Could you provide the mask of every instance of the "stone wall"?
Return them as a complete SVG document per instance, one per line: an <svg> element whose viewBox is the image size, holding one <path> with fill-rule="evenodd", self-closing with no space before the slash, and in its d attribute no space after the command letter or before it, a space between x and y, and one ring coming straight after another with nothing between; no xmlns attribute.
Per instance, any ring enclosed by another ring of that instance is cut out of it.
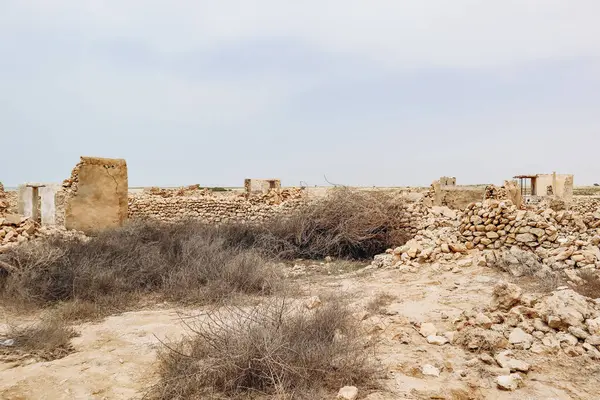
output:
<svg viewBox="0 0 600 400"><path fill-rule="evenodd" d="M249 197L235 193L215 195L206 191L194 193L179 191L173 191L167 194L160 191L151 190L129 195L129 219L154 219L167 222L174 222L179 220L192 219L210 223L241 222L262 222L274 217L289 214L301 207L308 201L303 190L296 188L272 190L266 194Z"/></svg>
<svg viewBox="0 0 600 400"><path fill-rule="evenodd" d="M64 222L67 229L72 229L88 233L96 232L103 229L120 226L126 221L128 214L128 187L127 166L125 160L87 157L81 157L81 160L74 169L70 178L62 184L66 193Z"/></svg>
<svg viewBox="0 0 600 400"><path fill-rule="evenodd" d="M463 210L469 204L473 202L482 201L486 193L486 185L476 186L467 186L443 185L438 181L434 181L427 195L433 206L446 206L453 209Z"/></svg>

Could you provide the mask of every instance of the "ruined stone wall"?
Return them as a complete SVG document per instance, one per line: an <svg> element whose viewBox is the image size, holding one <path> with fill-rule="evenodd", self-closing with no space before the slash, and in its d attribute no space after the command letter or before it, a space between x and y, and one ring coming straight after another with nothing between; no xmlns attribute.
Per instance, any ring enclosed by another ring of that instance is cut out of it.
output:
<svg viewBox="0 0 600 400"><path fill-rule="evenodd" d="M155 219L167 222L174 222L179 220L192 219L210 223L241 222L262 222L274 217L289 214L305 205L308 200L303 190L294 188L293 189L273 190L264 195L248 197L234 193L227 195L214 195L209 192L200 192L195 195L188 195L184 192L173 191L167 195L158 191L147 191L129 195L129 218L133 220L138 219Z"/></svg>
<svg viewBox="0 0 600 400"><path fill-rule="evenodd" d="M80 161L74 169L70 178L62 184L66 193L64 222L67 229L73 229L88 233L96 232L103 229L120 226L126 221L128 214L128 187L127 166L125 160L87 157L81 157Z"/></svg>

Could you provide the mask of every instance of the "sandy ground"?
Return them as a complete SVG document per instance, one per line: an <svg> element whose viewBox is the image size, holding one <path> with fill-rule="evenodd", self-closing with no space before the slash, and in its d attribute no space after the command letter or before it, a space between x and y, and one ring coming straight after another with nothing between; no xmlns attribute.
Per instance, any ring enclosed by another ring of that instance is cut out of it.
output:
<svg viewBox="0 0 600 400"><path fill-rule="evenodd" d="M387 378L382 380L385 390L374 393L361 392L360 398L374 400L411 399L527 399L531 400L600 399L600 362L584 361L582 357L572 358L565 355L536 355L530 352L516 353L519 358L532 364L532 371L526 376L524 387L514 392L499 391L494 384L495 369L477 360L477 355L450 344L439 346L429 344L415 329L414 322L432 322L441 332L453 330L452 320L466 309L483 309L489 302L494 283L504 278L493 270L483 267L470 267L454 272L424 266L416 272L402 272L395 269L352 272L341 275L309 272L294 278L305 296L319 295L326 299L326 292L344 293L351 299L358 312L364 312L366 303L382 292L396 297L382 312L367 316L365 323L374 328L379 336L378 355L386 370ZM31 362L23 364L0 363L0 399L140 399L155 381L156 352L162 341L176 340L186 333L179 309L164 308L126 313L110 317L96 323L88 323L76 326L80 336L72 340L75 352L61 359L50 362ZM439 377L424 376L420 371L424 364L435 365L441 372ZM188 315L194 310L182 310Z"/></svg>

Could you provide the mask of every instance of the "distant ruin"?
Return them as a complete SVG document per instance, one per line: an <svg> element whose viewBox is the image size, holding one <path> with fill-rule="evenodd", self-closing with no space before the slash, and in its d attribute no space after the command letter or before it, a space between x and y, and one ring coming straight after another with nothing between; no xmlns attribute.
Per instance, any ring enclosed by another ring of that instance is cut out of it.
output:
<svg viewBox="0 0 600 400"><path fill-rule="evenodd" d="M429 201L432 206L446 206L453 209L464 209L469 203L483 200L485 193L485 185L464 186L456 185L456 178L441 177L440 179L432 183L428 197Z"/></svg>
<svg viewBox="0 0 600 400"><path fill-rule="evenodd" d="M244 188L247 194L256 193L263 193L263 194L267 193L271 190L276 189L281 189L281 181L278 179L245 179L244 184Z"/></svg>
<svg viewBox="0 0 600 400"><path fill-rule="evenodd" d="M518 175L514 177L519 183L521 194L526 203L531 202L536 202L545 197L555 197L571 204L573 198L574 176L570 174L557 174L554 172L551 174Z"/></svg>

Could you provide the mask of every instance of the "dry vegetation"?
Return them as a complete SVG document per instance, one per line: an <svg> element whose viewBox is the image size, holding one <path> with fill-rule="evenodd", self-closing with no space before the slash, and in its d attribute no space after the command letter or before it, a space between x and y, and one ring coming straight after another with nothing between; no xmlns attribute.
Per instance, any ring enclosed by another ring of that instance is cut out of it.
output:
<svg viewBox="0 0 600 400"><path fill-rule="evenodd" d="M279 282L278 277L268 260L281 259L336 257L350 259L370 258L391 246L403 243L405 239L403 231L398 228L402 214L400 204L391 197L382 193L361 192L339 189L326 199L312 204L291 217L260 225L231 224L218 227L189 221L175 224L164 224L152 222L133 223L125 227L104 232L86 241L62 238L56 238L16 247L3 255L1 261L8 266L0 277L0 294L4 302L43 306L71 300L109 306L128 304L130 299L140 295L153 294L175 301L216 302L235 293L258 294L271 294Z"/></svg>
<svg viewBox="0 0 600 400"><path fill-rule="evenodd" d="M267 396L294 399L314 399L348 384L359 384L364 388L372 385L376 369L370 361L372 348L362 337L358 322L353 319L347 306L339 300L329 299L320 309L309 311L281 297L263 298L263 304L253 308L234 308L226 299L234 294L269 295L285 292L281 276L274 268L274 261L293 259L317 259L329 256L345 260L367 259L391 246L404 243L406 237L399 227L403 212L399 202L386 194L339 189L326 199L311 204L290 217L259 225L227 224L218 227L189 221L170 225L151 221L133 223L121 228L103 232L86 240L56 237L28 243L11 249L0 257L0 300L6 306L24 306L30 309L49 308L51 318L36 325L7 332L7 337L15 338L15 345L6 351L49 359L63 356L72 350L68 342L75 332L64 321L86 321L124 310L140 299L162 299L199 304L218 303L219 307L193 324L189 337L180 343L167 346L160 356L160 382L150 394L157 399L224 398ZM383 295L372 307L380 307L389 299Z"/></svg>
<svg viewBox="0 0 600 400"><path fill-rule="evenodd" d="M391 295L387 293L379 293L367 304L366 308L370 313L375 314L385 313L385 307L389 306L396 298L396 296Z"/></svg>
<svg viewBox="0 0 600 400"><path fill-rule="evenodd" d="M86 241L63 239L54 239L17 247L6 254L3 260L14 267L14 271L3 278L1 283L3 300L10 302L24 302L43 306L63 301L74 300L98 304L122 302L137 294L159 294L170 299L179 300L216 301L232 293L269 293L273 288L275 274L258 252L226 246L216 230L199 224L187 223L168 225L141 223L103 233Z"/></svg>
<svg viewBox="0 0 600 400"><path fill-rule="evenodd" d="M14 361L21 358L34 357L41 360L48 361L61 358L73 351L70 343L70 339L77 336L76 332L62 320L58 318L52 317L47 319L42 319L40 322L30 325L11 327L4 337L0 336L0 341L8 340L14 342L9 345L0 347L0 354L4 360Z"/></svg>
<svg viewBox="0 0 600 400"><path fill-rule="evenodd" d="M190 327L191 335L180 343L168 346L160 355L160 382L153 390L151 397L157 399L195 399L254 398L264 396L275 396L282 399L310 399L321 398L345 385L356 384L365 387L373 386L377 369L373 361L372 346L363 339L358 321L353 318L349 308L340 300L328 299L322 307L312 311L303 308L284 298L275 298L262 305L245 309L229 307L202 316Z"/></svg>
<svg viewBox="0 0 600 400"><path fill-rule="evenodd" d="M584 270L579 273L579 277L583 280L578 284L571 287L580 294L584 296L596 299L600 298L600 273L596 271L592 270Z"/></svg>
<svg viewBox="0 0 600 400"><path fill-rule="evenodd" d="M337 188L325 199L315 202L289 217L275 220L259 226L254 225L230 225L221 228L230 244L240 245L246 248L260 249L270 257L281 259L322 259L328 256L347 259L369 259L391 247L404 244L409 237L401 227L401 221L404 215L401 201L389 193L351 190L347 188Z"/></svg>

